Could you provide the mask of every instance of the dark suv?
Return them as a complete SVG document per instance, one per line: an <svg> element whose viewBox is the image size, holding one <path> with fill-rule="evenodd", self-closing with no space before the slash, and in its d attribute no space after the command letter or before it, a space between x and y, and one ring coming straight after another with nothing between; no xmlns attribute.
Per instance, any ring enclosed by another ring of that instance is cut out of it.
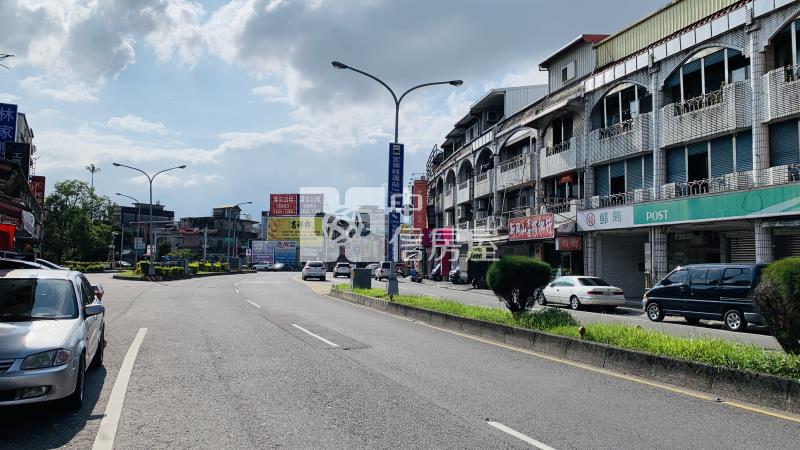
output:
<svg viewBox="0 0 800 450"><path fill-rule="evenodd" d="M654 287L645 293L643 300L643 307L650 321L661 321L666 316L682 316L690 323L697 323L700 319L722 320L726 328L733 331L744 331L749 323L764 325L761 316L754 302L754 290L760 279L760 272L764 265L750 264L701 264L679 267L673 271Z"/></svg>

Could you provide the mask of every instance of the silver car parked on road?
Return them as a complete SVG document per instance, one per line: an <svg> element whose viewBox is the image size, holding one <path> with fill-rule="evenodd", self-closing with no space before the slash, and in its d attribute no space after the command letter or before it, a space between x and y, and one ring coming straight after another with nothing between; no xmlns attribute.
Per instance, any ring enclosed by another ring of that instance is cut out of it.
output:
<svg viewBox="0 0 800 450"><path fill-rule="evenodd" d="M84 374L87 367L102 366L104 346L104 308L96 294L96 290L80 272L40 269L0 270L0 406L64 399L68 405L77 409L82 406L84 395Z"/></svg>

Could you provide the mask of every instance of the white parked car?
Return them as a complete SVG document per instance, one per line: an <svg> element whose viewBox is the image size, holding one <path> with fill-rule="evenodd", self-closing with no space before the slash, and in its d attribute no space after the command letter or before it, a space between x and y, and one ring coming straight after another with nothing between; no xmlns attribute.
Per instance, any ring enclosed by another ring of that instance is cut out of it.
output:
<svg viewBox="0 0 800 450"><path fill-rule="evenodd" d="M260 271L268 271L273 270L273 264L268 262L259 262L261 263L256 263L252 265L253 270Z"/></svg>
<svg viewBox="0 0 800 450"><path fill-rule="evenodd" d="M377 268L373 271L375 279L379 281L390 278L391 272L391 261L383 261L378 264Z"/></svg>
<svg viewBox="0 0 800 450"><path fill-rule="evenodd" d="M326 269L324 263L320 261L308 261L302 270L302 279L306 280L309 278L316 278L324 281L326 278Z"/></svg>
<svg viewBox="0 0 800 450"><path fill-rule="evenodd" d="M552 303L569 305L571 309L578 310L585 306L600 306L614 308L625 304L624 291L617 287L612 286L600 278L584 276L563 276L556 279L543 289L538 301L540 305Z"/></svg>
<svg viewBox="0 0 800 450"><path fill-rule="evenodd" d="M374 277L376 269L380 266L376 263L372 263L366 266L367 269L370 269L371 273L371 276Z"/></svg>
<svg viewBox="0 0 800 450"><path fill-rule="evenodd" d="M344 262L340 262L336 264L336 265L333 271L334 278L341 276L347 277L349 278L351 274L351 267L349 263Z"/></svg>

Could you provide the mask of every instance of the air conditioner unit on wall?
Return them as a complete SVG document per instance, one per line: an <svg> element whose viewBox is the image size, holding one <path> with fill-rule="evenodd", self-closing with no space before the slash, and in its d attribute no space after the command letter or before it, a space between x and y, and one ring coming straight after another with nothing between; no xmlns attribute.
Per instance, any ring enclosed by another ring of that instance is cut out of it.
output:
<svg viewBox="0 0 800 450"><path fill-rule="evenodd" d="M651 191L648 187L643 189L634 189L634 201L635 203L650 201L651 199Z"/></svg>
<svg viewBox="0 0 800 450"><path fill-rule="evenodd" d="M660 187L661 191L661 197L664 198L674 198L676 194L676 188L677 184L673 182L674 183L669 183L665 184Z"/></svg>

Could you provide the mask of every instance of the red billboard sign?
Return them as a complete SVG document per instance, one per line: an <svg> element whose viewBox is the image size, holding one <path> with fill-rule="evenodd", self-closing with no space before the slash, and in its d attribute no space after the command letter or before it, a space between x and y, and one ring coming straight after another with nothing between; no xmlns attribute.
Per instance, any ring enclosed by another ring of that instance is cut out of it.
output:
<svg viewBox="0 0 800 450"><path fill-rule="evenodd" d="M298 194L270 194L270 216L275 217L290 217L298 215Z"/></svg>
<svg viewBox="0 0 800 450"><path fill-rule="evenodd" d="M582 250L582 238L579 236L558 236L558 249L561 251L578 251Z"/></svg>
<svg viewBox="0 0 800 450"><path fill-rule="evenodd" d="M31 176L30 186L34 197L41 207L44 207L45 191L45 176Z"/></svg>
<svg viewBox="0 0 800 450"><path fill-rule="evenodd" d="M412 219L413 228L418 229L425 229L427 226L427 180L414 180L412 191L412 204L413 208Z"/></svg>
<svg viewBox="0 0 800 450"><path fill-rule="evenodd" d="M509 219L508 223L509 233L509 240L513 241L539 239L550 239L554 238L554 216L551 212L547 214L537 215L520 218Z"/></svg>

